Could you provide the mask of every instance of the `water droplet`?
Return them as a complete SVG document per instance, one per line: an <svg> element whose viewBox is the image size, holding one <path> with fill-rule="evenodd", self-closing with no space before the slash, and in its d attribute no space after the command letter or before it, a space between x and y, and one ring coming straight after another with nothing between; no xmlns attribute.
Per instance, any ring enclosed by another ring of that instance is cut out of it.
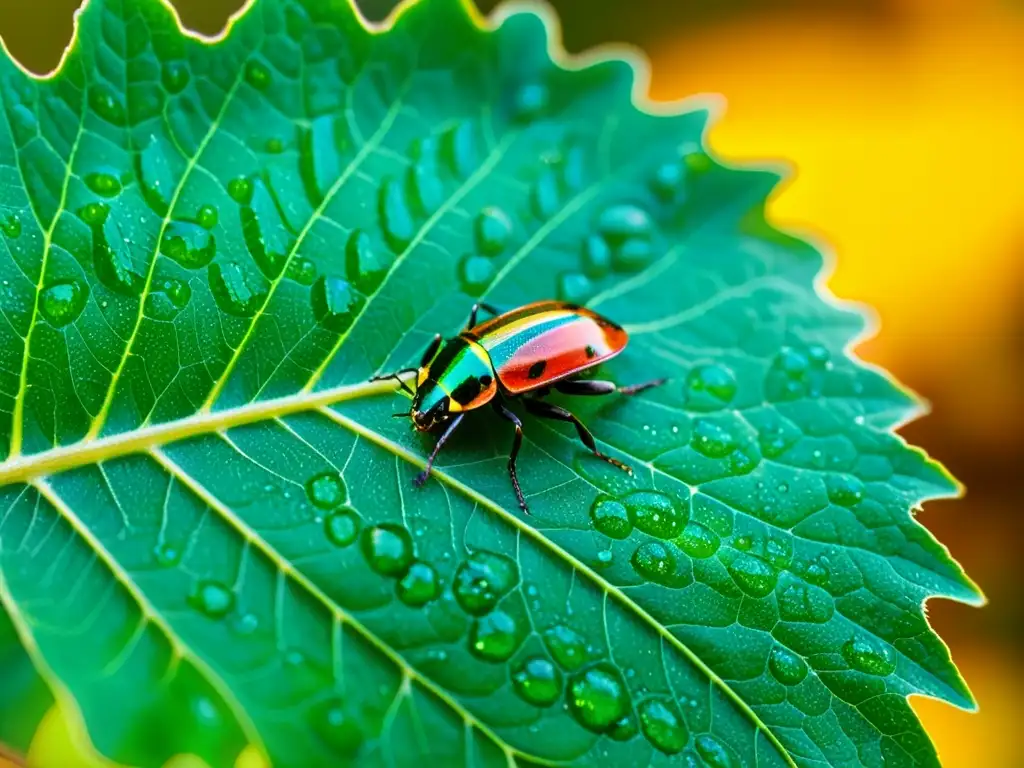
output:
<svg viewBox="0 0 1024 768"><path fill-rule="evenodd" d="M250 201L253 193L253 184L247 177L236 177L228 182L227 187L227 191L230 197L235 201L243 205L247 205Z"/></svg>
<svg viewBox="0 0 1024 768"><path fill-rule="evenodd" d="M17 213L10 211L0 216L0 230L2 230L5 236L11 239L15 239L19 237L22 231L22 226L21 221Z"/></svg>
<svg viewBox="0 0 1024 768"><path fill-rule="evenodd" d="M808 671L807 663L794 652L782 646L774 646L769 657L769 669L774 678L784 685L790 686L798 684L806 678Z"/></svg>
<svg viewBox="0 0 1024 768"><path fill-rule="evenodd" d="M602 534L611 538L620 540L628 537L634 528L625 505L619 501L606 497L598 497L592 506L590 512L591 519L596 530Z"/></svg>
<svg viewBox="0 0 1024 768"><path fill-rule="evenodd" d="M577 669L588 661L589 655L586 642L583 637L574 630L564 625L555 625L546 630L543 635L544 642L557 663L563 668L571 671Z"/></svg>
<svg viewBox="0 0 1024 768"><path fill-rule="evenodd" d="M820 588L799 583L790 583L783 588L778 597L778 606L780 618L785 621L814 623L821 624L828 622L834 614L834 601L830 594Z"/></svg>
<svg viewBox="0 0 1024 768"><path fill-rule="evenodd" d="M502 209L495 207L489 207L482 210L478 215L474 223L474 232L477 250L483 255L492 256L498 255L506 248L512 232L512 223L509 217Z"/></svg>
<svg viewBox="0 0 1024 768"><path fill-rule="evenodd" d="M308 128L299 132L299 170L304 189L312 206L319 206L332 188L345 171L344 155L351 149L352 143L346 122L333 114L322 114L311 121Z"/></svg>
<svg viewBox="0 0 1024 768"><path fill-rule="evenodd" d="M703 411L717 410L731 403L735 395L737 386L735 376L729 368L716 364L705 364L694 367L687 376L684 387L684 391L687 407L692 410Z"/></svg>
<svg viewBox="0 0 1024 768"><path fill-rule="evenodd" d="M650 181L651 190L662 200L668 202L679 199L684 186L685 172L681 163L675 162L667 162L658 167Z"/></svg>
<svg viewBox="0 0 1024 768"><path fill-rule="evenodd" d="M562 273L558 280L556 292L559 299L566 302L577 304L584 304L594 294L594 287L591 281L586 275L576 272Z"/></svg>
<svg viewBox="0 0 1024 768"><path fill-rule="evenodd" d="M635 527L644 532L656 537L666 539L674 538L681 532L688 518L688 511L677 498L655 491L637 491L625 496L623 502Z"/></svg>
<svg viewBox="0 0 1024 768"><path fill-rule="evenodd" d="M820 555L806 565L803 573L805 580L816 586L823 586L827 584L830 576L830 563L827 556Z"/></svg>
<svg viewBox="0 0 1024 768"><path fill-rule="evenodd" d="M420 607L437 598L440 593L440 581L436 570L429 564L422 562L414 562L406 573L396 584L396 594L404 604L414 607Z"/></svg>
<svg viewBox="0 0 1024 768"><path fill-rule="evenodd" d="M154 554L158 565L162 567L172 567L177 565L181 559L181 550L176 546L165 542L158 545L154 548Z"/></svg>
<svg viewBox="0 0 1024 768"><path fill-rule="evenodd" d="M410 243L416 233L416 226L401 184L393 179L387 179L380 188L378 205L380 221L383 233L388 246L397 253L402 252Z"/></svg>
<svg viewBox="0 0 1024 768"><path fill-rule="evenodd" d="M89 87L89 105L98 116L110 123L117 126L123 126L126 122L126 118L124 106L113 89L103 83L95 83Z"/></svg>
<svg viewBox="0 0 1024 768"><path fill-rule="evenodd" d="M265 151L269 154L279 154L283 152L285 148L285 142L280 138L276 137L272 137L267 139L264 146Z"/></svg>
<svg viewBox="0 0 1024 768"><path fill-rule="evenodd" d="M734 451L736 447L735 439L726 428L708 419L698 419L694 422L691 440L692 447L702 454L710 458L724 458Z"/></svg>
<svg viewBox="0 0 1024 768"><path fill-rule="evenodd" d="M365 529L362 533L360 544L363 553L370 567L376 572L386 576L401 577L413 562L414 550L412 539L409 533L403 526L387 523L382 524Z"/></svg>
<svg viewBox="0 0 1024 768"><path fill-rule="evenodd" d="M216 243L213 235L205 229L197 224L185 221L170 221L161 240L160 252L187 269L198 269L206 266L212 262L216 254Z"/></svg>
<svg viewBox="0 0 1024 768"><path fill-rule="evenodd" d="M635 272L647 265L654 256L650 240L653 233L653 223L648 213L638 206L631 204L618 204L606 208L597 218L597 229L610 246L612 263L616 269L626 272Z"/></svg>
<svg viewBox="0 0 1024 768"><path fill-rule="evenodd" d="M231 625L233 630L238 634L244 636L252 635L259 627L259 619L254 613L246 613L236 617Z"/></svg>
<svg viewBox="0 0 1024 768"><path fill-rule="evenodd" d="M714 167L714 163L708 155L700 149L687 153L683 158L683 162L690 173L697 174L704 173L710 170Z"/></svg>
<svg viewBox="0 0 1024 768"><path fill-rule="evenodd" d="M477 657L488 661L499 662L509 659L519 647L522 638L515 620L508 614L500 610L495 610L475 620L470 631L469 642L470 651Z"/></svg>
<svg viewBox="0 0 1024 768"><path fill-rule="evenodd" d="M147 145L136 157L136 170L144 200L149 207L160 216L165 216L168 212L169 200L175 186L175 182L168 156L169 149L153 135Z"/></svg>
<svg viewBox="0 0 1024 768"><path fill-rule="evenodd" d="M641 702L637 708L641 728L646 738L659 750L667 754L675 754L682 750L689 738L689 733L681 714L673 702L667 699L648 699Z"/></svg>
<svg viewBox="0 0 1024 768"><path fill-rule="evenodd" d="M699 754L708 768L738 768L741 764L733 757L725 746L714 737L708 734L701 734L695 738L695 745Z"/></svg>
<svg viewBox="0 0 1024 768"><path fill-rule="evenodd" d="M314 282L310 296L313 314L317 321L330 330L340 334L351 325L360 304L359 298L347 281L339 277L324 274Z"/></svg>
<svg viewBox="0 0 1024 768"><path fill-rule="evenodd" d="M189 302L192 294L191 288L187 282L175 279L168 279L154 285L145 300L145 315L153 319L167 322L172 321Z"/></svg>
<svg viewBox="0 0 1024 768"><path fill-rule="evenodd" d="M467 178L478 166L477 142L473 124L469 122L460 122L447 131L442 137L441 148L441 154L454 174L461 178Z"/></svg>
<svg viewBox="0 0 1024 768"><path fill-rule="evenodd" d="M316 266L312 261L306 258L298 256L293 256L286 269L286 274L287 278L301 285L310 286L315 282L317 275Z"/></svg>
<svg viewBox="0 0 1024 768"><path fill-rule="evenodd" d="M85 176L85 183L93 192L104 197L113 197L119 194L122 189L121 180L113 173L104 170L91 173Z"/></svg>
<svg viewBox="0 0 1024 768"><path fill-rule="evenodd" d="M213 581L199 581L189 599L190 605L205 615L211 618L222 618L232 611L235 605L235 596L231 589L223 584Z"/></svg>
<svg viewBox="0 0 1024 768"><path fill-rule="evenodd" d="M624 742L634 738L639 732L639 728L635 716L631 712L611 725L606 734L615 741Z"/></svg>
<svg viewBox="0 0 1024 768"><path fill-rule="evenodd" d="M462 289L467 295L475 297L481 296L490 285L496 273L495 266L489 258L473 254L466 254L460 262L459 269L459 277Z"/></svg>
<svg viewBox="0 0 1024 768"><path fill-rule="evenodd" d="M361 519L355 511L347 507L343 507L331 513L324 519L325 534L330 542L336 546L343 547L351 545L357 537L362 526Z"/></svg>
<svg viewBox="0 0 1024 768"><path fill-rule="evenodd" d="M103 223L93 227L93 259L96 273L105 286L116 292L129 296L138 296L142 291L145 284L145 276L135 266L131 247L122 233L117 221L108 217Z"/></svg>
<svg viewBox="0 0 1024 768"><path fill-rule="evenodd" d="M546 86L540 83L528 83L518 88L514 97L514 113L517 119L525 122L538 118L548 107L550 95Z"/></svg>
<svg viewBox="0 0 1024 768"><path fill-rule="evenodd" d="M247 83L257 90L263 91L267 89L271 83L272 79L270 71L265 64L255 59L251 59L246 63L244 76Z"/></svg>
<svg viewBox="0 0 1024 768"><path fill-rule="evenodd" d="M562 674L549 659L542 657L531 657L522 662L513 672L511 677L514 691L523 699L529 703L539 707L548 707L555 703L561 695L563 682Z"/></svg>
<svg viewBox="0 0 1024 768"><path fill-rule="evenodd" d="M627 689L617 669L605 662L600 662L574 674L570 679L567 691L566 700L568 711L581 725L589 730L599 733L607 731L618 721L627 715L630 709L630 704Z"/></svg>
<svg viewBox="0 0 1024 768"><path fill-rule="evenodd" d="M358 752L363 742L364 738L357 721L347 713L343 702L339 699L330 699L318 705L312 710L312 722L314 731L331 749L342 755L351 756Z"/></svg>
<svg viewBox="0 0 1024 768"><path fill-rule="evenodd" d="M531 209L535 216L542 220L550 219L557 211L560 205L561 195L557 177L553 171L548 170L543 173L535 183L531 190Z"/></svg>
<svg viewBox="0 0 1024 768"><path fill-rule="evenodd" d="M453 581L453 590L456 600L462 609L473 615L479 616L491 611L502 597L506 594L518 583L519 575L515 562L505 556L482 550L478 550L470 555L456 570Z"/></svg>
<svg viewBox="0 0 1024 768"><path fill-rule="evenodd" d="M190 78L189 68L184 61L169 61L162 67L161 79L164 86L169 93L174 94L180 93L188 85Z"/></svg>
<svg viewBox="0 0 1024 768"><path fill-rule="evenodd" d="M93 228L97 228L103 224L109 214L110 210L108 204L97 202L91 202L79 209L78 213L81 219L88 225Z"/></svg>
<svg viewBox="0 0 1024 768"><path fill-rule="evenodd" d="M84 308L88 297L88 289L85 283L76 280L57 281L42 291L39 298L39 310L52 325L58 328L65 326L76 320Z"/></svg>
<svg viewBox="0 0 1024 768"><path fill-rule="evenodd" d="M305 487L307 496L313 505L322 509L331 509L343 503L347 494L345 485L339 473L333 469L314 475L306 481Z"/></svg>
<svg viewBox="0 0 1024 768"><path fill-rule="evenodd" d="M420 160L413 163L407 170L407 187L409 200L421 215L428 216L435 212L444 201L444 188L434 158L427 160Z"/></svg>
<svg viewBox="0 0 1024 768"><path fill-rule="evenodd" d="M390 259L373 247L369 237L366 233L360 230L354 230L350 235L346 244L346 274L350 282L365 294L369 294L376 290L382 282L390 264Z"/></svg>
<svg viewBox="0 0 1024 768"><path fill-rule="evenodd" d="M739 588L748 595L758 598L764 597L774 590L779 574L764 560L751 554L743 553L738 553L727 566L728 571Z"/></svg>
<svg viewBox="0 0 1024 768"><path fill-rule="evenodd" d="M612 254L611 249L605 239L596 235L591 235L584 239L582 247L581 264L584 274L593 279L600 279L608 274L612 265Z"/></svg>
<svg viewBox="0 0 1024 768"><path fill-rule="evenodd" d="M868 674L879 676L886 676L892 673L896 667L896 655L892 648L873 638L852 638L842 645L842 655L853 669Z"/></svg>
<svg viewBox="0 0 1024 768"><path fill-rule="evenodd" d="M826 486L829 499L832 503L846 507L852 507L864 499L865 489L863 482L855 476L847 474L835 474L826 476Z"/></svg>
<svg viewBox="0 0 1024 768"><path fill-rule="evenodd" d="M600 564L605 565L610 564L613 560L614 555L611 549L604 550L600 550L597 554L597 559Z"/></svg>
<svg viewBox="0 0 1024 768"><path fill-rule="evenodd" d="M247 272L242 266L235 262L211 263L208 270L208 280L211 292L218 306L223 312L240 317L251 317L265 302L269 288L262 275Z"/></svg>
<svg viewBox="0 0 1024 768"><path fill-rule="evenodd" d="M702 524L691 520L686 525L680 537L676 540L681 549L689 556L698 559L703 559L711 556L719 549L720 540L717 534Z"/></svg>
<svg viewBox="0 0 1024 768"><path fill-rule="evenodd" d="M219 212L214 206L206 204L199 207L196 214L196 222L205 229L209 230L217 225L219 218Z"/></svg>
<svg viewBox="0 0 1024 768"><path fill-rule="evenodd" d="M677 566L677 560L672 550L669 546L660 542L645 542L634 551L631 560L634 570L643 578L651 582L667 586L671 586L678 581Z"/></svg>

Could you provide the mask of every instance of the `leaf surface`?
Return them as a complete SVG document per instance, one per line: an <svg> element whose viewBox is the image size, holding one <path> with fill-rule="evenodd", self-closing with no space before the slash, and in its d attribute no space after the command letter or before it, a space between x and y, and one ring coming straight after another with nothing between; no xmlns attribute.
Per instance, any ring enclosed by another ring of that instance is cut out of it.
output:
<svg viewBox="0 0 1024 768"><path fill-rule="evenodd" d="M440 765L935 765L938 758L905 699L918 692L970 707L972 699L921 607L931 595L976 601L979 592L909 511L957 488L944 470L890 431L917 412L913 397L845 353L864 321L818 294L819 251L765 223L764 202L780 178L774 171L728 169L703 149L708 107L693 101L657 115L634 106L635 65L617 58L562 62L550 19L526 7L485 24L454 0L408 5L386 30L371 30L343 3L256 0L220 42L190 39L157 0L93 0L80 16L78 39L54 78L35 81L6 58L0 63L4 120L0 125L2 318L0 333L0 596L8 623L0 647L39 672L24 695L4 679L0 701L50 701L41 680L75 698L96 748L116 762L149 767L184 752L227 766L251 743L280 765L416 765L426 753ZM551 296L588 305L627 327L631 344L600 373L623 385L667 375L669 384L636 397L566 401L611 453L635 467L631 477L593 458L564 426L527 418L519 473L533 516L519 514L505 468L512 430L488 412L473 416L446 447L427 486L411 487L431 443L389 416L407 403L369 376L410 365L435 333L456 334L477 298L509 308Z"/></svg>

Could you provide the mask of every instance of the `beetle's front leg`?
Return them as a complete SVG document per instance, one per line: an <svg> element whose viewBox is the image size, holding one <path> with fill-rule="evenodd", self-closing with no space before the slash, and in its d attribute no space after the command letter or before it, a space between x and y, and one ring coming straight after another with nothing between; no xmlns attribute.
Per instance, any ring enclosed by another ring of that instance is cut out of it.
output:
<svg viewBox="0 0 1024 768"><path fill-rule="evenodd" d="M495 411L504 418L513 423L516 431L508 461L508 469L516 496L522 510L526 515L530 514L518 480L516 466L516 459L522 443L523 433L521 420L501 402L494 400L492 404Z"/></svg>
<svg viewBox="0 0 1024 768"><path fill-rule="evenodd" d="M464 413L458 413L448 424L436 443L434 448L429 457L424 470L415 477L413 482L417 487L423 485L428 478L434 462L441 448L462 420Z"/></svg>
<svg viewBox="0 0 1024 768"><path fill-rule="evenodd" d="M415 373L427 365L435 356L442 339L441 334L436 334L422 355L419 367L409 367L387 374L374 375L368 381L397 380L402 390L411 395L415 394L413 391L401 377L406 374L411 373Z"/></svg>

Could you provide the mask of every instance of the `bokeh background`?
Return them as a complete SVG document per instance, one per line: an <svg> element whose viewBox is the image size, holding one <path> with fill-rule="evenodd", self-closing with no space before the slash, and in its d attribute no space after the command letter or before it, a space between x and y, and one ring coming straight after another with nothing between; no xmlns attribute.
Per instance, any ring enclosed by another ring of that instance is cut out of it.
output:
<svg viewBox="0 0 1024 768"><path fill-rule="evenodd" d="M561 16L566 47L574 53L605 42L626 42L644 49L652 63L651 97L665 101L696 93L723 93L729 106L712 133L712 145L728 159L788 159L795 167L795 178L771 203L776 223L825 239L837 258L828 285L836 295L874 306L881 329L857 348L861 358L884 366L931 403L932 413L900 430L905 437L945 463L968 488L965 499L928 503L919 518L947 545L986 592L991 604L981 610L940 600L928 604L932 624L946 640L980 704L979 713L964 713L937 701L914 700L948 768L1014 768L1024 763L1016 698L1024 676L1024 344L1024 0L621 0L550 0ZM12 54L35 73L51 72L71 36L75 0L0 0L0 33ZM186 28L217 35L244 0L172 0ZM59 717L46 725L54 745L33 745L33 756L63 763ZM394 0L360 0L368 18L383 19ZM493 0L477 0L485 12L497 5Z"/></svg>

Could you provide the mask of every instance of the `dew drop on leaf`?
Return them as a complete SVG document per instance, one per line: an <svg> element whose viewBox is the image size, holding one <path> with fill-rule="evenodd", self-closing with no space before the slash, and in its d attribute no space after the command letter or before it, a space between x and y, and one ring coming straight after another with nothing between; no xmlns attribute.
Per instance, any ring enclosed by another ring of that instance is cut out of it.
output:
<svg viewBox="0 0 1024 768"><path fill-rule="evenodd" d="M356 539L362 527L361 519L355 511L347 507L343 507L334 511L325 518L324 523L326 537L334 546L343 547L351 545Z"/></svg>
<svg viewBox="0 0 1024 768"><path fill-rule="evenodd" d="M678 585L681 576L677 571L678 561L670 545L660 542L645 542L636 549L631 558L631 563L637 574L648 581L666 586Z"/></svg>
<svg viewBox="0 0 1024 768"><path fill-rule="evenodd" d="M206 266L212 262L216 254L216 243L213 235L196 223L184 221L171 221L165 229L160 246L161 253L169 257L186 269L198 269Z"/></svg>
<svg viewBox="0 0 1024 768"><path fill-rule="evenodd" d="M675 754L682 750L689 738L689 733L681 714L673 702L666 699L655 698L642 701L637 708L641 728L648 741L659 750L667 754Z"/></svg>
<svg viewBox="0 0 1024 768"><path fill-rule="evenodd" d="M119 97L110 86L102 83L97 83L90 86L88 95L89 105L95 114L113 125L122 126L126 124L126 116L124 106Z"/></svg>
<svg viewBox="0 0 1024 768"><path fill-rule="evenodd" d="M233 631L242 636L248 636L253 634L259 627L259 619L254 613L244 613L236 617L231 623L231 627Z"/></svg>
<svg viewBox="0 0 1024 768"><path fill-rule="evenodd" d="M158 545L154 549L154 554L157 564L163 567L174 567L180 562L181 556L181 552L180 548L172 544L164 542Z"/></svg>
<svg viewBox="0 0 1024 768"><path fill-rule="evenodd" d="M95 193L104 197L113 197L117 195L121 192L122 188L121 182L117 175L107 170L101 170L90 173L85 176L85 182L89 189Z"/></svg>
<svg viewBox="0 0 1024 768"><path fill-rule="evenodd" d="M232 611L235 605L235 596L232 590L220 582L212 581L199 581L189 599L190 605L205 615L211 618L222 618Z"/></svg>
<svg viewBox="0 0 1024 768"><path fill-rule="evenodd" d="M868 674L879 676L885 676L891 674L896 668L896 659L895 652L888 646L877 640L865 638L852 638L844 643L842 647L842 655L854 670Z"/></svg>
<svg viewBox="0 0 1024 768"><path fill-rule="evenodd" d="M396 595L404 604L414 607L420 607L437 598L440 592L440 581L436 570L426 562L413 562L405 574L396 584Z"/></svg>
<svg viewBox="0 0 1024 768"><path fill-rule="evenodd" d="M578 633L569 627L560 624L548 628L542 636L549 651L559 665L564 669L571 671L577 669L589 660L589 655L585 639Z"/></svg>
<svg viewBox="0 0 1024 768"><path fill-rule="evenodd" d="M633 530L633 524L625 505L620 501L606 497L597 497L589 513L595 529L600 533L614 539L626 539Z"/></svg>
<svg viewBox="0 0 1024 768"><path fill-rule="evenodd" d="M736 444L732 434L724 427L708 419L697 419L693 426L691 441L692 447L702 454L710 458L724 458L735 450Z"/></svg>
<svg viewBox="0 0 1024 768"><path fill-rule="evenodd" d="M219 212L215 206L208 204L204 204L197 209L196 218L196 222L205 229L209 230L217 225L219 218Z"/></svg>
<svg viewBox="0 0 1024 768"><path fill-rule="evenodd" d="M387 179L380 188L378 205L380 222L384 237L390 248L397 253L402 252L409 244L415 235L416 225L402 186L399 182L393 179Z"/></svg>
<svg viewBox="0 0 1024 768"><path fill-rule="evenodd" d="M609 729L629 712L630 704L628 693L620 674L616 668L606 662L600 662L573 674L569 681L566 694L567 707L570 714L580 725L594 732L603 733Z"/></svg>
<svg viewBox="0 0 1024 768"><path fill-rule="evenodd" d="M688 409L698 411L708 411L723 408L731 403L736 393L736 380L732 371L723 365L713 364L696 365L688 374L684 386L686 405Z"/></svg>
<svg viewBox="0 0 1024 768"><path fill-rule="evenodd" d="M473 124L463 120L451 128L443 135L441 145L441 155L453 173L460 178L467 178L478 166L477 142Z"/></svg>
<svg viewBox="0 0 1024 768"><path fill-rule="evenodd" d="M487 207L478 214L474 222L474 233L477 250L481 254L487 256L494 256L500 254L506 247L512 232L512 223L509 217L500 207Z"/></svg>
<svg viewBox="0 0 1024 768"><path fill-rule="evenodd" d="M774 590L779 574L766 562L757 556L746 553L738 553L727 566L727 570L739 588L747 595L757 598L764 597Z"/></svg>
<svg viewBox="0 0 1024 768"><path fill-rule="evenodd" d="M514 691L525 701L535 706L542 707L548 707L555 703L561 695L563 682L562 673L548 658L535 656L526 659L514 669L511 676Z"/></svg>
<svg viewBox="0 0 1024 768"><path fill-rule="evenodd" d="M695 745L700 756L709 768L740 768L740 763L732 756L727 748L716 738L708 734L701 734L695 738Z"/></svg>
<svg viewBox="0 0 1024 768"><path fill-rule="evenodd" d="M772 648L769 658L769 669L773 677L784 685L790 686L798 684L806 678L808 671L807 663L798 655L785 647L778 645Z"/></svg>
<svg viewBox="0 0 1024 768"><path fill-rule="evenodd" d="M13 212L4 212L0 217L0 229L8 239L16 239L21 235L22 227L20 219L17 213Z"/></svg>
<svg viewBox="0 0 1024 768"><path fill-rule="evenodd" d="M83 282L76 280L67 280L53 283L42 291L39 298L39 310L46 319L54 326L59 328L67 325L75 321L81 313L86 304L88 296L88 288Z"/></svg>
<svg viewBox="0 0 1024 768"><path fill-rule="evenodd" d="M136 169L143 198L150 209L162 217L168 213L170 196L173 192L175 185L168 157L163 143L153 136L145 147L136 157Z"/></svg>
<svg viewBox="0 0 1024 768"><path fill-rule="evenodd" d="M322 275L313 284L310 296L311 306L315 319L328 329L337 333L345 331L351 324L360 303L359 298L346 279L330 275Z"/></svg>
<svg viewBox="0 0 1024 768"><path fill-rule="evenodd" d="M495 662L505 661L513 655L522 641L522 634L513 617L501 610L495 610L474 620L469 637L469 649L473 655L484 660Z"/></svg>
<svg viewBox="0 0 1024 768"><path fill-rule="evenodd" d="M495 267L491 259L475 254L466 254L462 259L459 266L459 277L462 290L468 295L474 297L480 297L490 285L496 273Z"/></svg>
<svg viewBox="0 0 1024 768"><path fill-rule="evenodd" d="M578 304L584 304L590 298L594 291L594 285L586 275L578 272L567 272L559 275L556 291L557 298L563 301Z"/></svg>
<svg viewBox="0 0 1024 768"><path fill-rule="evenodd" d="M482 615L493 609L501 598L506 594L518 583L519 575L515 562L506 556L482 550L478 550L470 555L456 570L453 581L453 593L460 607L468 613L478 616Z"/></svg>
<svg viewBox="0 0 1024 768"><path fill-rule="evenodd" d="M306 258L298 256L293 256L286 268L286 277L291 280L301 285L310 286L315 282L317 275L316 266L312 261Z"/></svg>
<svg viewBox="0 0 1024 768"><path fill-rule="evenodd" d="M92 228L100 227L105 221L110 212L108 204L97 202L91 202L79 209L78 214L83 221Z"/></svg>
<svg viewBox="0 0 1024 768"><path fill-rule="evenodd" d="M331 509L340 505L346 499L346 489L343 481L337 471L331 470L320 473L309 478L305 484L306 495L313 505L322 509Z"/></svg>
<svg viewBox="0 0 1024 768"><path fill-rule="evenodd" d="M828 496L831 502L840 506L851 507L863 500L865 492L864 484L859 478L848 474L830 474L825 479Z"/></svg>
<svg viewBox="0 0 1024 768"><path fill-rule="evenodd" d="M412 539L407 529L395 524L383 523L363 530L360 543L363 554L370 568L376 572L385 576L400 577L405 573L413 561L414 549Z"/></svg>
<svg viewBox="0 0 1024 768"><path fill-rule="evenodd" d="M135 266L131 247L114 220L107 218L103 223L93 227L93 257L95 271L100 280L107 288L120 294L133 297L140 295L145 285L145 277Z"/></svg>
<svg viewBox="0 0 1024 768"><path fill-rule="evenodd" d="M327 746L338 753L347 756L355 754L362 745L364 738L358 723L347 712L343 702L339 699L330 699L314 707L312 714L312 725L314 730Z"/></svg>
<svg viewBox="0 0 1024 768"><path fill-rule="evenodd" d="M190 285L184 281L173 278L162 281L154 286L145 301L145 311L147 316L160 321L171 321L187 306L191 298L192 293Z"/></svg>
<svg viewBox="0 0 1024 768"><path fill-rule="evenodd" d="M234 201L246 206L250 202L253 192L253 185L250 179L243 176L231 179L227 185L227 193Z"/></svg>
<svg viewBox="0 0 1024 768"><path fill-rule="evenodd" d="M618 720L608 729L607 734L611 739L621 742L627 741L635 737L639 732L639 727L636 718L633 713L629 713Z"/></svg>
<svg viewBox="0 0 1024 768"><path fill-rule="evenodd" d="M650 180L650 187L657 197L666 202L678 202L684 189L685 173L682 163L677 162L667 162L657 168Z"/></svg>
<svg viewBox="0 0 1024 768"><path fill-rule="evenodd" d="M638 529L653 536L664 539L674 538L681 532L688 519L688 512L677 498L657 491L638 491L625 496L623 501L633 525Z"/></svg>
<svg viewBox="0 0 1024 768"><path fill-rule="evenodd" d="M270 71L265 64L258 60L254 59L250 59L245 66L244 76L247 83L257 90L264 91L270 86L272 79Z"/></svg>
<svg viewBox="0 0 1024 768"><path fill-rule="evenodd" d="M696 559L704 559L712 556L719 549L720 543L719 536L701 523L691 520L686 525L676 542L683 551L689 556Z"/></svg>
<svg viewBox="0 0 1024 768"><path fill-rule="evenodd" d="M597 235L590 235L583 240L581 252L581 266L585 275L593 279L600 279L608 274L612 266L612 255L610 247L605 239Z"/></svg>
<svg viewBox="0 0 1024 768"><path fill-rule="evenodd" d="M778 597L778 605L780 618L785 621L800 622L823 624L830 620L834 613L834 601L830 594L819 588L799 583L792 583L785 586L781 591Z"/></svg>
<svg viewBox="0 0 1024 768"><path fill-rule="evenodd" d="M161 82L169 93L174 94L180 93L188 85L190 78L190 73L189 68L185 62L181 61L169 61L162 66L161 77Z"/></svg>
<svg viewBox="0 0 1024 768"><path fill-rule="evenodd" d="M208 280L211 292L219 308L226 313L240 317L251 317L263 304L267 296L269 288L262 275L249 272L236 262L230 261L223 263L214 263L209 265Z"/></svg>
<svg viewBox="0 0 1024 768"><path fill-rule="evenodd" d="M514 111L516 118L524 122L536 119L544 113L548 106L550 95L546 86L541 83L527 83L517 89L514 96Z"/></svg>
<svg viewBox="0 0 1024 768"><path fill-rule="evenodd" d="M346 244L345 252L346 260L346 274L350 282L365 293L371 293L380 286L391 261L374 249L369 237L366 233L360 230L355 230L350 234Z"/></svg>

